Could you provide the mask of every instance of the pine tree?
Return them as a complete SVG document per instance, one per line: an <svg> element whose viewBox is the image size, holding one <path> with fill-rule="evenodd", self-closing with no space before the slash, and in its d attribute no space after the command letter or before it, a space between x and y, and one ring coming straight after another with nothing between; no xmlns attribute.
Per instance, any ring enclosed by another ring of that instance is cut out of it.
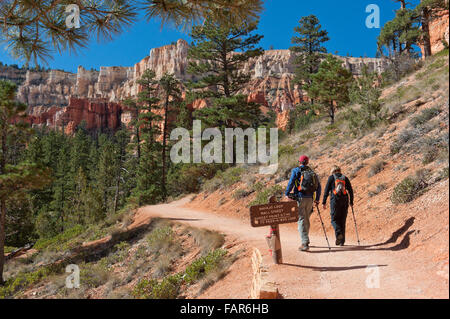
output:
<svg viewBox="0 0 450 319"><path fill-rule="evenodd" d="M117 147L111 141L107 140L108 141L103 142L99 151L98 165L98 169L96 173L96 189L102 194L103 210L106 213L114 209L113 207L109 207L109 204L114 203L113 200L115 192L117 182L118 166L118 160Z"/></svg>
<svg viewBox="0 0 450 319"><path fill-rule="evenodd" d="M140 154L136 178L136 187L133 192L139 206L145 204L152 204L162 200L161 175L162 164L160 158L162 151L161 142L157 139L161 136L161 131L158 125L162 120L161 113L157 91L157 84L154 71L150 70L146 70L137 82L142 87L134 103L138 109L138 117L134 124L139 127L140 142L137 146Z"/></svg>
<svg viewBox="0 0 450 319"><path fill-rule="evenodd" d="M257 126L261 115L259 106L254 103L247 103L247 97L238 93L250 80L250 74L243 72L242 67L244 63L251 59L259 56L263 53L262 49L256 47L263 36L251 34L257 27L257 22L250 22L237 25L229 23L221 23L208 18L203 25L194 27L191 34L194 41L189 51L190 62L188 72L199 77L199 80L190 84L191 89L196 90L194 94L195 98L206 98L212 103L211 107L201 109L194 112L194 117L210 127L236 127Z"/></svg>
<svg viewBox="0 0 450 319"><path fill-rule="evenodd" d="M378 79L378 75L374 72L373 73L369 72L367 65L364 65L362 69L362 75L355 80L352 85L349 92L350 102L361 105L359 111L350 110L348 118L350 121L350 127L354 130L359 130L373 127L382 119L380 98L381 94L381 89L376 83Z"/></svg>
<svg viewBox="0 0 450 319"><path fill-rule="evenodd" d="M116 168L117 170L115 176L115 189L113 209L114 214L117 211L119 206L123 205L124 201L129 195L133 186L130 186L130 180L132 176L131 172L126 167L131 164L133 168L134 167L131 162L133 158L127 151L127 147L130 141L130 135L127 129L124 128L117 131L114 137L115 142L116 146L116 161L117 163Z"/></svg>
<svg viewBox="0 0 450 319"><path fill-rule="evenodd" d="M336 108L341 106L349 102L349 89L353 79L352 73L343 67L341 61L329 54L324 61L320 64L318 72L312 76L312 83L308 89L308 93L311 97L319 100L321 105L328 112L332 125L334 122Z"/></svg>
<svg viewBox="0 0 450 319"><path fill-rule="evenodd" d="M163 100L164 105L163 118L162 147L162 183L161 181L162 188L163 200L165 200L167 196L167 172L168 168L167 145L167 141L169 129L169 123L170 111L173 111L169 108L172 106L172 110L175 105L179 104L181 100L180 96L181 92L179 88L180 82L171 74L167 74L166 72L158 82L162 90Z"/></svg>
<svg viewBox="0 0 450 319"><path fill-rule="evenodd" d="M51 217L55 217L58 221L47 221L56 226L62 233L65 229L65 213L69 211L70 204L68 203L71 192L71 188L73 184L71 178L71 173L70 160L70 144L68 139L65 144L61 144L57 158L57 162L55 172L55 179L53 189L53 199L50 204L50 210L54 213L50 215L44 212L45 216ZM70 181L68 181L68 177L70 177Z"/></svg>
<svg viewBox="0 0 450 319"><path fill-rule="evenodd" d="M299 35L292 38L292 44L298 44L293 46L289 49L295 54L295 64L296 66L294 82L302 85L306 89L310 86L312 81L311 76L317 72L322 59L327 51L323 44L323 43L329 41L328 32L322 29L318 19L315 15L309 15L300 19L299 26L295 27L294 30Z"/></svg>
<svg viewBox="0 0 450 319"><path fill-rule="evenodd" d="M22 59L26 62L33 60L37 66L39 60L45 62L52 57L54 52L60 53L66 50L75 52L80 48L86 47L92 37L96 37L99 41L111 39L115 36L119 35L143 16L139 13L144 12L147 19L160 19L162 24L174 23L178 26L187 26L200 21L206 16L213 15L215 19L225 21L232 20L237 22L241 21L254 20L262 9L262 0L235 1L225 0L192 0L174 1L170 0L152 1L131 0L127 1L119 0L97 1L69 0L43 0L39 1L15 0L15 1L0 1L0 41L8 43L8 48L13 56ZM71 18L65 9L73 9L68 5L76 5L78 10L80 23L79 27L73 27L69 28L66 24L66 19Z"/></svg>
<svg viewBox="0 0 450 319"><path fill-rule="evenodd" d="M14 83L6 81L0 81L0 184L0 284L3 284L4 251L6 235L6 218L8 201L19 200L27 196L27 191L44 187L50 181L50 172L38 164L27 161L23 161L18 163L11 163L11 158L8 153L8 147L7 138L15 138L17 144L19 139L30 135L31 131L28 130L24 121L26 114L26 105L16 102L15 92L17 87Z"/></svg>

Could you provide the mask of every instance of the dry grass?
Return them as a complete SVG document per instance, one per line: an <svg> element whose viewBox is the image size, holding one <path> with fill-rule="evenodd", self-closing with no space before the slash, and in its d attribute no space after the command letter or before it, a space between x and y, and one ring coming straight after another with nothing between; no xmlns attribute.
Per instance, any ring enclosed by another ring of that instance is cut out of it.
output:
<svg viewBox="0 0 450 319"><path fill-rule="evenodd" d="M223 235L217 232L205 229L193 228L188 228L189 232L194 238L194 242L202 249L202 255L209 252L222 246L225 240Z"/></svg>

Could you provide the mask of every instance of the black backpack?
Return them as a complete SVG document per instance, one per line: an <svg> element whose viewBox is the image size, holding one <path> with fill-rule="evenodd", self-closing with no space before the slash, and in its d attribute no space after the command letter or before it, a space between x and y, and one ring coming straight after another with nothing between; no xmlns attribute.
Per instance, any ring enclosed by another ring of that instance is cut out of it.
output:
<svg viewBox="0 0 450 319"><path fill-rule="evenodd" d="M297 185L298 191L302 193L302 194L309 195L309 196L313 195L316 191L318 187L318 178L314 171L311 168L307 167L303 167L305 168L301 168L301 174L300 179L297 183Z"/></svg>

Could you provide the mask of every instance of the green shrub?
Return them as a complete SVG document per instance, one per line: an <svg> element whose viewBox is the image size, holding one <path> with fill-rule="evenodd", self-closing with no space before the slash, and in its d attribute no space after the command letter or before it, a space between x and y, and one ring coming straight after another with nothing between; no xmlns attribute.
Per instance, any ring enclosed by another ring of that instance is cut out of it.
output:
<svg viewBox="0 0 450 319"><path fill-rule="evenodd" d="M253 185L253 190L256 192L261 192L264 188L265 187L263 183L262 182L258 182Z"/></svg>
<svg viewBox="0 0 450 319"><path fill-rule="evenodd" d="M447 167L443 168L440 172L440 174L439 174L441 179L448 179L449 177L449 167Z"/></svg>
<svg viewBox="0 0 450 319"><path fill-rule="evenodd" d="M416 128L423 125L436 116L439 115L440 111L438 108L434 107L430 108L428 108L423 110L420 114L414 117L409 121L410 125L411 125Z"/></svg>
<svg viewBox="0 0 450 319"><path fill-rule="evenodd" d="M205 182L203 189L211 193L223 187L228 187L240 181L245 168L240 167L233 167L223 171L218 171L216 175L212 179Z"/></svg>
<svg viewBox="0 0 450 319"><path fill-rule="evenodd" d="M148 244L149 244L152 251L156 252L160 250L164 247L166 247L170 246L174 239L173 229L169 226L162 226L153 230L147 237Z"/></svg>
<svg viewBox="0 0 450 319"><path fill-rule="evenodd" d="M46 249L59 250L66 250L71 248L70 241L74 239L85 231L84 227L80 225L76 225L60 234L51 238L43 238L38 240L34 246L35 249L40 250Z"/></svg>
<svg viewBox="0 0 450 319"><path fill-rule="evenodd" d="M246 197L252 193L254 191L250 191L243 189L239 189L235 191L232 196L234 200L239 200Z"/></svg>
<svg viewBox="0 0 450 319"><path fill-rule="evenodd" d="M279 198L282 196L283 192L283 188L279 185L274 185L258 192L257 193L255 200L254 200L249 204L250 206L266 204L268 203L268 199L272 196L276 196Z"/></svg>
<svg viewBox="0 0 450 319"><path fill-rule="evenodd" d="M406 146L409 143L416 140L423 135L421 131L417 129L404 129L397 137L395 141L391 144L390 149L390 155L394 155L400 152L400 150Z"/></svg>
<svg viewBox="0 0 450 319"><path fill-rule="evenodd" d="M394 190L391 196L392 203L397 204L406 203L411 201L423 194L425 192L428 185L426 181L426 175L430 172L426 171L418 171L415 176L410 176L406 178L395 186Z"/></svg>
<svg viewBox="0 0 450 319"><path fill-rule="evenodd" d="M280 145L279 148L278 153L278 157L280 158L283 156L290 156L296 153L296 149L291 145Z"/></svg>
<svg viewBox="0 0 450 319"><path fill-rule="evenodd" d="M66 265L63 263L59 263L43 267L35 271L29 272L21 272L14 277L7 280L3 286L0 286L0 299L8 298L13 297L16 293L41 281L47 278L51 275L62 272L65 268Z"/></svg>
<svg viewBox="0 0 450 319"><path fill-rule="evenodd" d="M5 246L4 248L5 254L11 253L12 252L18 248L15 247Z"/></svg>
<svg viewBox="0 0 450 319"><path fill-rule="evenodd" d="M108 271L103 267L99 263L98 265L90 264L81 264L80 267L80 284L87 287L91 288L95 288L100 286L104 284L108 281L110 275Z"/></svg>
<svg viewBox="0 0 450 319"><path fill-rule="evenodd" d="M182 281L181 275L177 274L178 275L174 275L166 277L160 282L154 279L144 279L139 281L137 285L133 288L132 294L135 298L142 299L173 299L177 298Z"/></svg>
<svg viewBox="0 0 450 319"><path fill-rule="evenodd" d="M288 131L291 132L293 131L296 132L303 130L308 127L314 122L317 121L318 117L316 114L316 110L321 106L317 105L312 105L309 103L303 103L296 106L290 111L288 125Z"/></svg>
<svg viewBox="0 0 450 319"><path fill-rule="evenodd" d="M184 280L187 284L191 284L197 281L209 273L218 269L223 261L227 253L227 251L223 249L216 249L205 256L197 259L188 266L185 271Z"/></svg>

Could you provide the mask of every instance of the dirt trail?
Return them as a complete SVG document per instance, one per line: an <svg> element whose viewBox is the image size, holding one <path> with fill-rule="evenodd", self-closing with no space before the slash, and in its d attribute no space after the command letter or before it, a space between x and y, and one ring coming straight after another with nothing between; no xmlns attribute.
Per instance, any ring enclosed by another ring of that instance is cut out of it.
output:
<svg viewBox="0 0 450 319"><path fill-rule="evenodd" d="M270 278L278 284L279 290L284 298L449 298L448 274L426 269L426 263L406 249L409 241L408 222L393 234L389 240L384 243L372 242L365 242L359 247L350 242L339 248L334 246L334 234L328 233L332 251L328 250L323 233L311 234L311 251L306 253L297 251L300 241L298 233L293 225L280 225L284 265L273 265L264 238L268 233L267 227L253 228L247 222L234 218L222 216L215 213L190 209L183 207L190 199L185 198L171 203L140 208L134 223L139 223L154 217L161 217L203 228L214 230L224 233L230 239L245 243L249 247L258 247L263 255L265 264L269 266ZM251 281L251 270L249 258L245 258L234 265L227 276L201 296L208 298L248 298ZM379 273L379 288L368 288L366 284L371 279L378 268ZM311 223L319 223L317 213L313 212ZM353 227L353 223L349 215L348 227ZM367 267L370 265L378 265L377 269Z"/></svg>

